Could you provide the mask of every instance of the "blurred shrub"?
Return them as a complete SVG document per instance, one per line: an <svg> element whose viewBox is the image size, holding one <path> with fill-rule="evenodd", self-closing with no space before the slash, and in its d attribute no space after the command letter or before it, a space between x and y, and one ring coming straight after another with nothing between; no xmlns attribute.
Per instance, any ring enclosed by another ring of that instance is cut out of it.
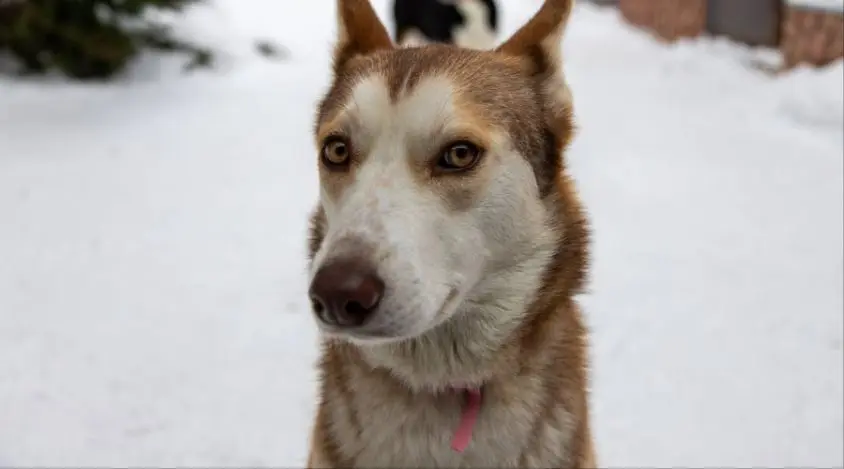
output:
<svg viewBox="0 0 844 469"><path fill-rule="evenodd" d="M9 53L21 66L21 73L40 74L55 70L77 79L105 79L122 70L141 50L152 49L189 54L188 68L210 64L212 56L209 51L174 38L167 26L148 19L152 10L181 12L185 7L202 0L0 0L0 54Z"/></svg>

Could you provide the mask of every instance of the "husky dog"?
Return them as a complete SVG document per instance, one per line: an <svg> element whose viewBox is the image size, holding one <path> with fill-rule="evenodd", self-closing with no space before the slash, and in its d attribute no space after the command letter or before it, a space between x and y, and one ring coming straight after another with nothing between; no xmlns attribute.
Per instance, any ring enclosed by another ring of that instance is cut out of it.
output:
<svg viewBox="0 0 844 469"><path fill-rule="evenodd" d="M393 9L393 17L395 24L395 39L398 44L404 46L416 46L433 42L453 44L459 47L478 49L493 48L498 28L498 12L495 0L394 0Z"/></svg>
<svg viewBox="0 0 844 469"><path fill-rule="evenodd" d="M561 40L574 0L546 0L535 16L495 50L480 51L435 43L416 48L397 48L367 0L337 0L339 23L331 85L316 111L315 140L321 192L311 225L309 293L321 337L319 402L312 433L308 467L341 468L408 467L595 467L588 406L587 333L575 298L586 282L588 237L586 217L565 165L564 153L573 135L573 103L561 67Z"/></svg>

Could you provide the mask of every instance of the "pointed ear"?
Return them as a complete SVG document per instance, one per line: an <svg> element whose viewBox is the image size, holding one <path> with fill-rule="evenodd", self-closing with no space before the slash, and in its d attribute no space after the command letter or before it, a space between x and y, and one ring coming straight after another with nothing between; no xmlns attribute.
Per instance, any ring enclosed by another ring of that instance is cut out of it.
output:
<svg viewBox="0 0 844 469"><path fill-rule="evenodd" d="M369 54L382 49L392 49L394 46L385 27L376 14L368 0L337 0L337 9L338 21L337 37L334 54L334 67L335 73L343 68L348 61L354 57Z"/></svg>
<svg viewBox="0 0 844 469"><path fill-rule="evenodd" d="M499 47L495 51L515 58L521 63L525 74L534 81L540 93L546 146L543 153L533 161L540 188L540 193L543 197L560 185L554 182L559 181L563 167L563 153L574 133L573 103L571 94L565 80L562 68L562 36L573 8L574 0L546 0L541 8L530 20Z"/></svg>
<svg viewBox="0 0 844 469"><path fill-rule="evenodd" d="M571 105L571 96L563 76L562 65L562 37L573 8L574 0L545 0L539 11L523 26L501 45L495 51L508 55L523 58L523 62L528 73L541 81L543 92L548 93L546 97L560 104Z"/></svg>

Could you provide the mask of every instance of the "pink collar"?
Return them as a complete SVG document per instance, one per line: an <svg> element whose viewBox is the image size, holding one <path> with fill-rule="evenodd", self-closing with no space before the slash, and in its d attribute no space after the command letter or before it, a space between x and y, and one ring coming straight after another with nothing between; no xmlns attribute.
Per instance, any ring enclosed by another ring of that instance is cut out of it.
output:
<svg viewBox="0 0 844 469"><path fill-rule="evenodd" d="M482 397L480 388L457 388L456 391L461 392L466 396L466 400L459 425L454 434L451 446L454 451L461 453L467 448L471 440L474 427L480 410Z"/></svg>

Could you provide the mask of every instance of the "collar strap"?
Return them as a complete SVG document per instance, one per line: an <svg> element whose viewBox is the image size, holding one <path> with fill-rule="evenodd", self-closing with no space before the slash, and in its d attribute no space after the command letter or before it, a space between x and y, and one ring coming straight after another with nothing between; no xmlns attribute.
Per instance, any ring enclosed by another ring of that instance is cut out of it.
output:
<svg viewBox="0 0 844 469"><path fill-rule="evenodd" d="M480 388L472 388L468 389L457 389L466 396L466 401L463 408L459 425L453 436L451 446L454 451L461 453L466 449L471 441L473 431L480 410L482 397Z"/></svg>

